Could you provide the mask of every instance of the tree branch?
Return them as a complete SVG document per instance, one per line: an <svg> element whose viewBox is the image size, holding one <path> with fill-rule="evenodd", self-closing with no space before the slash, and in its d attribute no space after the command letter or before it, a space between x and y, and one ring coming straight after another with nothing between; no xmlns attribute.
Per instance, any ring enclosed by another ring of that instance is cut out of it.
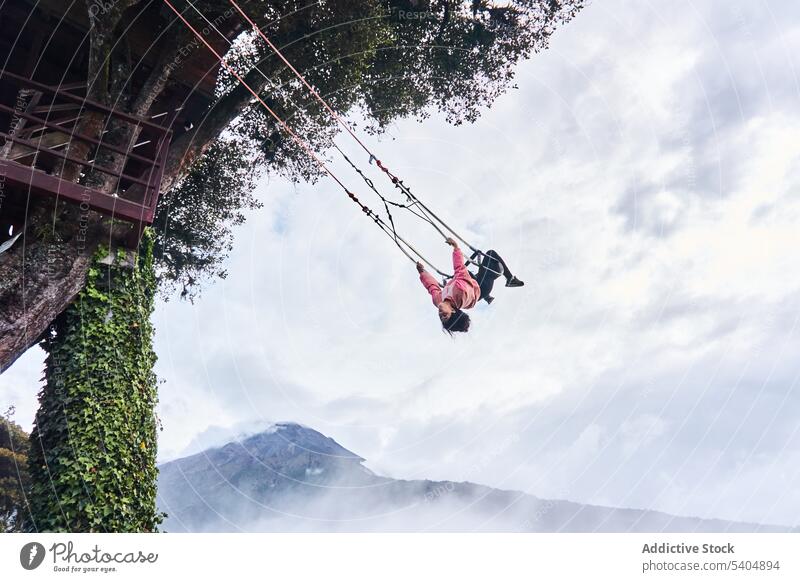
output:
<svg viewBox="0 0 800 582"><path fill-rule="evenodd" d="M207 114L197 126L195 130L185 133L173 142L169 153L162 185L162 191L168 191L184 176L191 165L208 147L235 118L243 113L249 105L252 95L242 84L238 84L212 106ZM257 93L261 93L268 83L268 79L255 69L244 77L245 82Z"/></svg>

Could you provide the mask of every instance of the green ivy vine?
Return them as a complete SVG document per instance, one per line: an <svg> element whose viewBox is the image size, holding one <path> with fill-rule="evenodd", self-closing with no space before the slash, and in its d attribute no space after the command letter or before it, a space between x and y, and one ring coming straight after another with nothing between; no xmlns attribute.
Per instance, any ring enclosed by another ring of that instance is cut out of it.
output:
<svg viewBox="0 0 800 582"><path fill-rule="evenodd" d="M89 271L85 288L67 310L57 318L41 343L47 354L44 375L45 383L39 395L40 406L31 435L29 464L31 480L31 528L40 531L77 532L155 532L163 517L156 509L156 451L158 422L155 412L157 397L157 380L153 370L156 359L152 346L153 328L150 319L154 307L155 277L153 262L153 233L147 230L132 265L123 250L110 257L108 249L99 249Z"/></svg>

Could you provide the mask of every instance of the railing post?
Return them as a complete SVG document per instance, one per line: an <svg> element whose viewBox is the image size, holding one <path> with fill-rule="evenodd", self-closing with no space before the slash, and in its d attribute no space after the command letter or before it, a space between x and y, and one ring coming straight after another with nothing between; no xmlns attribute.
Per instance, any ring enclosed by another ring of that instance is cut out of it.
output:
<svg viewBox="0 0 800 582"><path fill-rule="evenodd" d="M148 205L148 222L152 223L155 217L155 213L159 197L161 184L163 177L168 156L170 143L171 131L167 129L162 134L159 143L157 154L158 166L153 183L153 191Z"/></svg>

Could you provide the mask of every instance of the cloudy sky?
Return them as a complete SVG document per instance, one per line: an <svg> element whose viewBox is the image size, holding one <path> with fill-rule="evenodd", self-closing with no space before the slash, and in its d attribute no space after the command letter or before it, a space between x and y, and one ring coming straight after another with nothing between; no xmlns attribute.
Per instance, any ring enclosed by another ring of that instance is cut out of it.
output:
<svg viewBox="0 0 800 582"><path fill-rule="evenodd" d="M257 193L265 205L239 230L227 280L209 287L195 305L174 301L159 305L156 316L163 460L273 421L294 420L318 429L365 458L370 469L392 477L467 480L542 496L700 516L798 525L800 510L800 365L800 228L800 84L795 57L800 51L800 4L793 0L640 1L596 0L553 38L551 49L519 67L517 85L473 126L451 127L436 119L396 124L374 147L418 193L481 247L498 249L526 284L522 289L497 288L495 303L475 309L471 333L453 340L441 333L436 314L411 265L330 182L296 188L280 180L263 181ZM17 405L17 420L28 427L35 410L42 355L33 349L0 379L0 406ZM430 256L447 265L448 249L433 232L405 220L404 228ZM338 166L355 188L359 179ZM361 157L342 136L339 142Z"/></svg>

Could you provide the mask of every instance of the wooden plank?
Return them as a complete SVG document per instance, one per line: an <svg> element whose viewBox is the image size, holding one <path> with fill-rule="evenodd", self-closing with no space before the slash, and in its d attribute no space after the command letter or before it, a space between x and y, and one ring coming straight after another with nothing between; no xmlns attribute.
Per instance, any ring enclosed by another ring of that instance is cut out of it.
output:
<svg viewBox="0 0 800 582"><path fill-rule="evenodd" d="M112 176L150 187L149 183L138 178L125 174L121 171L118 172L109 168L88 162L57 151L53 149L44 149L39 147L39 143L12 136L4 132L0 132L0 136L7 140L27 146L35 151L34 153L41 153L54 156L85 167L89 167L93 170Z"/></svg>
<svg viewBox="0 0 800 582"><path fill-rule="evenodd" d="M154 183L155 187L153 188L152 197L148 202L149 215L147 216L148 224L152 224L154 220L160 193L161 185L168 156L170 143L168 138L166 135L160 145L159 159L162 161L158 167L156 179Z"/></svg>
<svg viewBox="0 0 800 582"><path fill-rule="evenodd" d="M18 133L19 136L28 139L32 139L34 133L38 133L48 128L42 125L37 126L33 126L29 126L23 131ZM57 122L54 123L64 131L71 133L73 129L69 126L80 120L80 117L76 117L72 118L55 121Z"/></svg>
<svg viewBox="0 0 800 582"><path fill-rule="evenodd" d="M48 132L35 141L35 146L21 145L16 145L14 140L8 140L6 145L11 144L12 147L7 152L3 152L2 157L13 160L17 160L31 156L35 156L39 152L47 152L51 150L55 150L69 144L70 142L69 134L62 132Z"/></svg>
<svg viewBox="0 0 800 582"><path fill-rule="evenodd" d="M10 131L15 135L20 135L27 123L26 117L29 112L37 106L42 96L42 92L35 92L31 97L26 107L25 112L20 112L15 108L3 106L7 112L11 113L11 122L17 117L16 125ZM0 148L0 157L7 157L13 146L13 142L8 142ZM19 91L17 91L17 99L19 99Z"/></svg>
<svg viewBox="0 0 800 582"><path fill-rule="evenodd" d="M126 199L95 191L80 185L65 181L30 167L21 165L8 160L0 160L0 175L4 175L7 184L23 188L36 195L67 199L78 204L85 204L90 208L105 215L135 223L143 222L149 225L152 221L151 212L143 205Z"/></svg>
<svg viewBox="0 0 800 582"><path fill-rule="evenodd" d="M133 116L118 110L112 109L107 106L81 96L73 94L45 84L37 82L23 76L4 70L0 70L0 79L6 77L15 81L20 85L33 88L46 93L56 94L60 97L83 105L115 117L123 119L131 123L148 127L161 132L168 131L163 126L153 123L145 119Z"/></svg>
<svg viewBox="0 0 800 582"><path fill-rule="evenodd" d="M81 104L71 103L65 104L60 104L41 106L35 108L32 112L33 115L36 115L44 113L50 113L66 111L73 111L81 108Z"/></svg>
<svg viewBox="0 0 800 582"><path fill-rule="evenodd" d="M70 130L66 130L70 136L81 141L88 142L93 144L147 164L154 164L158 161L129 152L122 148L112 145L78 132ZM17 112L12 108L0 103L0 110L7 111L18 116L38 123L48 128L64 132L65 128L57 123L50 122L38 117L33 116L22 112Z"/></svg>

